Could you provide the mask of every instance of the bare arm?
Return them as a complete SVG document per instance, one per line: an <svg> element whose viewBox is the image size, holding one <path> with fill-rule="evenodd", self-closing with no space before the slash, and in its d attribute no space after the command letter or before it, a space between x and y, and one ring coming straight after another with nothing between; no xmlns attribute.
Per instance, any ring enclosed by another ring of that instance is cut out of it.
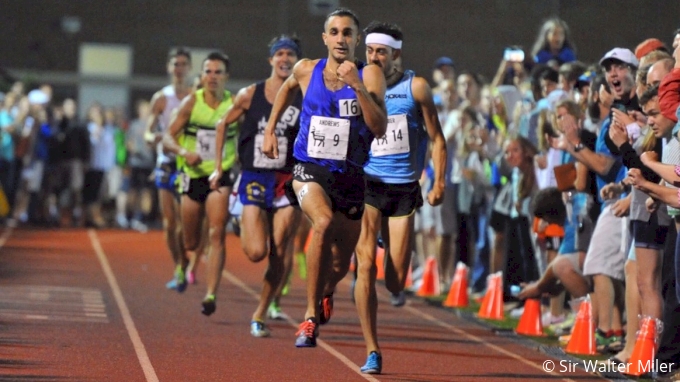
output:
<svg viewBox="0 0 680 382"><path fill-rule="evenodd" d="M671 184L680 185L680 177L676 174L674 165L666 164L660 162L654 161L646 161L646 166L648 167L662 178L662 179Z"/></svg>
<svg viewBox="0 0 680 382"><path fill-rule="evenodd" d="M354 84L349 84L354 90L356 94L367 126L372 133L377 137L381 137L386 133L387 121L387 115L384 100L386 89L385 78L380 68L376 65L367 65L363 70L363 83Z"/></svg>
<svg viewBox="0 0 680 382"><path fill-rule="evenodd" d="M654 199L662 202L673 208L680 208L680 198L678 194L678 189L676 189L657 184L653 182L645 181L639 185L639 188L647 193L651 197Z"/></svg>
<svg viewBox="0 0 680 382"><path fill-rule="evenodd" d="M588 178L588 169L585 165L580 162L576 162L575 166L577 171L577 176L574 184L574 188L578 191L586 191L587 184Z"/></svg>
<svg viewBox="0 0 680 382"><path fill-rule="evenodd" d="M607 175L615 162L614 158L607 155L599 154L586 147L578 152L574 151L574 146L569 144L565 149L580 162L584 164L589 169L603 176Z"/></svg>
<svg viewBox="0 0 680 382"><path fill-rule="evenodd" d="M301 87L300 82L310 76L314 66L314 62L307 59L298 62L293 69L293 75L289 76L278 91L275 99L265 132L265 136L275 134L275 128L283 113L292 103Z"/></svg>
<svg viewBox="0 0 680 382"><path fill-rule="evenodd" d="M443 199L443 195L445 186L445 178L446 158L447 154L445 141L430 87L426 81L421 77L415 77L412 82L412 93L419 107L419 112L427 130L428 135L432 143L432 158L434 166L434 183L433 188L428 197L428 201L432 205L440 204Z"/></svg>
<svg viewBox="0 0 680 382"><path fill-rule="evenodd" d="M579 130L576 119L571 115L567 114L562 117L558 123L564 133L559 137L559 143L557 148L567 151L579 161L587 166L591 170L602 176L606 176L615 162L611 156L599 154L586 147L576 153L574 148L581 140L579 136Z"/></svg>
<svg viewBox="0 0 680 382"><path fill-rule="evenodd" d="M222 173L222 160L224 143L227 126L228 126L237 121L243 116L250 107L250 106L256 85L254 84L240 90L234 99L233 104L229 107L225 113L216 124L216 129L215 164L215 170L218 174Z"/></svg>
<svg viewBox="0 0 680 382"><path fill-rule="evenodd" d="M177 139L187 125L191 115L191 113L195 103L195 95L192 94L185 98L182 102L177 113L173 117L170 122L170 125L163 137L163 145L166 150L181 156L186 156L188 151L178 144Z"/></svg>
<svg viewBox="0 0 680 382"><path fill-rule="evenodd" d="M314 67L314 62L307 59L298 62L293 69L293 75L289 76L287 80L282 85L278 92L270 114L267 126L264 132L264 138L262 148L262 152L268 157L272 159L277 159L279 154L278 151L278 141L275 135L275 128L283 113L293 102L297 93L301 88L301 81L307 81Z"/></svg>
<svg viewBox="0 0 680 382"><path fill-rule="evenodd" d="M490 86L492 90L493 89L494 89L501 85L505 77L507 70L508 67L510 63L504 59L502 59L496 74L495 75Z"/></svg>
<svg viewBox="0 0 680 382"><path fill-rule="evenodd" d="M166 106L167 101L161 90L154 94L151 100L151 112L146 122L146 127L144 137L146 142L151 145L154 145L161 141L162 135L158 133L156 127L158 124L159 117L163 112Z"/></svg>

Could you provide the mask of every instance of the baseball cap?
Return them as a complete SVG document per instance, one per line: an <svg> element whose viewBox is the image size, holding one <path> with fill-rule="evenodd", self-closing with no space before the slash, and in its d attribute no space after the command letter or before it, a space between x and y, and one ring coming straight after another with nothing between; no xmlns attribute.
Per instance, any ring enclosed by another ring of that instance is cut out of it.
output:
<svg viewBox="0 0 680 382"><path fill-rule="evenodd" d="M635 57L639 60L646 55L653 51L662 49L667 51L667 49L664 43L658 39L654 38L649 38L638 45L635 50Z"/></svg>
<svg viewBox="0 0 680 382"><path fill-rule="evenodd" d="M658 89L659 105L661 114L672 121L677 123L678 121L677 111L680 106L680 95L674 86L674 83L676 79L673 75L667 75L661 82Z"/></svg>
<svg viewBox="0 0 680 382"><path fill-rule="evenodd" d="M578 77L575 87L577 89L581 89L582 86L589 85L596 76L596 72L590 70L585 71L582 75Z"/></svg>
<svg viewBox="0 0 680 382"><path fill-rule="evenodd" d="M605 66L605 62L606 63L610 61L616 60L635 67L639 67L639 62L632 51L626 48L614 48L605 54L605 55L599 62L599 66Z"/></svg>
<svg viewBox="0 0 680 382"><path fill-rule="evenodd" d="M442 66L448 66L455 67L454 62L451 58L444 56L442 56L435 60L434 64L434 68L438 68Z"/></svg>

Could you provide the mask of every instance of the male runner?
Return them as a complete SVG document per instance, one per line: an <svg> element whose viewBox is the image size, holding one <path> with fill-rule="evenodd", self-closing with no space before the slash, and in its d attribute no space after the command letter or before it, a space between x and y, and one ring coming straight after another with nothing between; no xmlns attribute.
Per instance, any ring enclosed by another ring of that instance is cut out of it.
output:
<svg viewBox="0 0 680 382"><path fill-rule="evenodd" d="M147 121L145 137L147 143L155 145L157 152L157 160L155 172L155 183L157 188L165 240L175 265L175 273L173 279L166 284L167 289L175 289L182 293L186 288L188 279L181 270L181 260L184 256L184 246L181 238L180 211L179 203L175 181L177 177L176 159L174 155L165 151L161 142L162 138L170 123L172 113L180 104L181 100L191 92L191 84L188 77L191 69L191 53L182 47L171 51L168 57L167 71L172 76L172 83L166 86L154 94L151 100L151 113Z"/></svg>
<svg viewBox="0 0 680 382"><path fill-rule="evenodd" d="M364 168L367 180L365 204L361 233L356 249L358 265L358 276L355 288L355 299L369 358L361 369L363 373L380 374L382 365L382 359L377 340L376 317L377 313L376 278L376 249L378 232L382 235L386 256L385 280L387 288L392 294L393 304L399 307L405 303L404 287L412 253L415 210L423 203L419 182L428 146L428 135L433 143L432 154L435 176L433 189L427 194L428 202L434 206L442 202L444 191L444 172L446 161L446 147L431 89L424 78L415 76L413 71L400 72L393 62L401 56L403 35L399 27L393 24L373 22L364 29L367 62L379 65L385 75L387 89L385 99L388 117L387 130L385 136L373 140L368 162Z"/></svg>
<svg viewBox="0 0 680 382"><path fill-rule="evenodd" d="M223 145L226 126L244 118L239 132L238 153L242 168L238 191L243 208L241 216L240 233L242 248L251 261L258 262L268 257L269 263L265 276L259 304L252 316L251 335L258 337L267 337L271 334L264 322L269 304L283 286L284 276L292 265L292 241L302 213L291 204L284 191L284 183L292 179L293 157L291 147L299 129L299 117L302 100L299 95L283 114L276 126L276 134L280 149L280 158L273 160L262 154L263 135L277 92L292 72L294 66L301 54L299 40L283 35L274 39L269 45L269 62L272 67L270 76L265 80L241 89L236 96L232 105L216 127L216 148ZM216 166L210 187L215 189L223 173L219 163L222 157L222 150L216 149Z"/></svg>
<svg viewBox="0 0 680 382"><path fill-rule="evenodd" d="M215 143L215 126L219 119L232 104L232 94L224 88L228 79L229 61L228 56L214 51L203 61L201 77L202 88L193 93L182 101L177 113L163 139L165 149L179 156L177 165L183 169L180 181L182 226L185 246L188 251L195 251L199 245L204 215L207 215L209 227L208 237L209 251L207 269L207 293L202 303L202 313L210 316L216 309L215 298L225 260L225 228L228 217L228 198L233 183L229 171L236 159L236 126L230 126L223 149L225 153L221 162L223 174L217 181L218 186L216 190L211 190L209 177L215 167L216 150ZM178 272L182 278L188 262L185 256L181 256Z"/></svg>
<svg viewBox="0 0 680 382"><path fill-rule="evenodd" d="M294 156L297 162L293 171L292 189L304 213L311 221L314 233L307 255L307 308L304 321L300 326L296 347L315 347L319 324L326 323L332 314L332 294L336 285L347 273L350 257L355 248L361 227L360 219L363 213L365 185L363 167L367 160L371 142L375 136L384 136L386 127L386 114L384 104L385 80L379 66L355 62L355 50L359 43L359 21L351 10L340 8L327 15L322 36L328 51L328 58L313 60L301 60L278 92L265 133L263 151L269 158L279 158L279 146L275 132L276 124L300 89L304 97L299 130L294 147Z"/></svg>

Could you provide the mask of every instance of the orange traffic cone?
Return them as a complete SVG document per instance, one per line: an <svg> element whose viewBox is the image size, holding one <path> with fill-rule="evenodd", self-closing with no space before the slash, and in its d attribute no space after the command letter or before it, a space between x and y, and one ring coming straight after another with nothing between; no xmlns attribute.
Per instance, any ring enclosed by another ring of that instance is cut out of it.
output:
<svg viewBox="0 0 680 382"><path fill-rule="evenodd" d="M540 300L536 299L526 299L524 306L524 310L517 327L515 331L516 333L529 336L544 336L541 318L541 307Z"/></svg>
<svg viewBox="0 0 680 382"><path fill-rule="evenodd" d="M420 288L416 294L423 297L438 296L440 293L440 285L437 262L435 256L431 256L426 260L425 268L422 279L422 284Z"/></svg>
<svg viewBox="0 0 680 382"><path fill-rule="evenodd" d="M375 261L377 269L377 273L376 278L378 280L384 280L385 278L385 266L384 262L385 260L385 252L384 248L378 247L376 249L376 256Z"/></svg>
<svg viewBox="0 0 680 382"><path fill-rule="evenodd" d="M468 275L468 267L462 262L458 262L452 283L452 285L450 289L446 300L444 301L443 306L460 308L461 307L467 307L469 302L467 293L468 285L467 281Z"/></svg>
<svg viewBox="0 0 680 382"><path fill-rule="evenodd" d="M567 344L565 351L570 354L591 355L596 355L596 343L594 334L595 330L595 325L592 319L592 305L589 297L587 297L580 305L569 341Z"/></svg>
<svg viewBox="0 0 680 382"><path fill-rule="evenodd" d="M503 320L504 316L503 305L503 295L502 276L502 272L498 272L489 276L487 283L487 290L482 303L478 312L478 317L493 320Z"/></svg>
<svg viewBox="0 0 680 382"><path fill-rule="evenodd" d="M304 252L307 253L312 240L313 235L313 231L311 228L310 230L304 245Z"/></svg>
<svg viewBox="0 0 680 382"><path fill-rule="evenodd" d="M628 366L624 372L626 374L637 376L654 371L653 368L657 345L656 343L657 333L657 319L645 315L641 322L640 332L638 330L636 341Z"/></svg>
<svg viewBox="0 0 680 382"><path fill-rule="evenodd" d="M413 287L412 272L412 268L410 264L409 266L405 282L405 289L409 289Z"/></svg>

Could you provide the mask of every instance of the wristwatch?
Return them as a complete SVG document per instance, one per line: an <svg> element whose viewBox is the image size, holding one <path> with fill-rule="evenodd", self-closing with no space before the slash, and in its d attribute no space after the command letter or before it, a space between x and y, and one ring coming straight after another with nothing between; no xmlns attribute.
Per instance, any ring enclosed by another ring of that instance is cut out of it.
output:
<svg viewBox="0 0 680 382"><path fill-rule="evenodd" d="M578 152L577 153L584 149L585 147L582 142L579 142L578 144L574 146L574 152Z"/></svg>

